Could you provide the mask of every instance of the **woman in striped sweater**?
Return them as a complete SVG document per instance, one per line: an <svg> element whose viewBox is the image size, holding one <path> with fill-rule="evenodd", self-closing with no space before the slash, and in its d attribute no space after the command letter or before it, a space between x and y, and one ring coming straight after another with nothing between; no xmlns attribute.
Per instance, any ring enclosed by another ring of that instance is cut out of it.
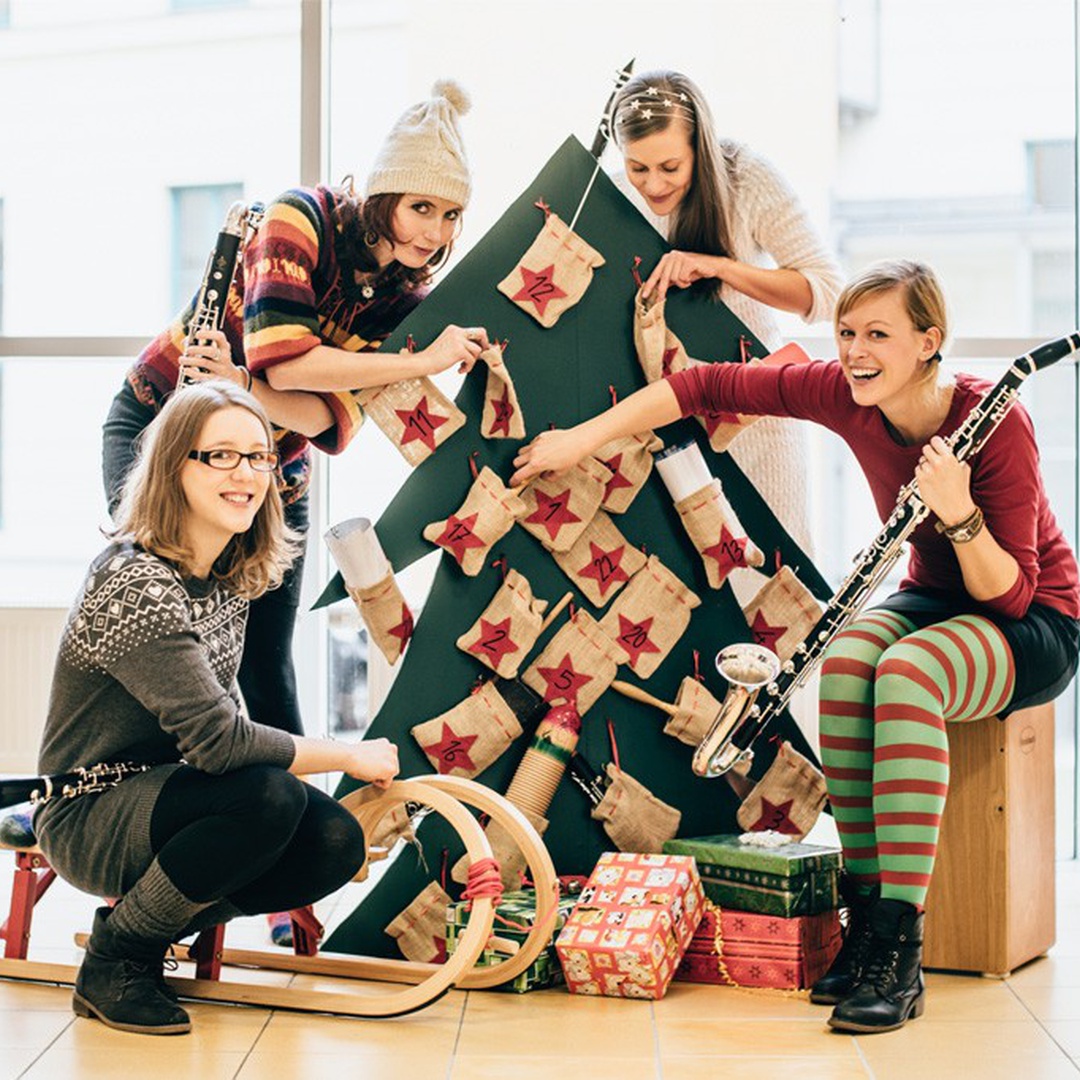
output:
<svg viewBox="0 0 1080 1080"><path fill-rule="evenodd" d="M700 365L651 385L576 428L542 434L520 452L512 485L547 471L561 471L616 436L644 431L706 408L813 419L845 439L864 471L883 522L914 472L920 496L934 515L912 533L909 570L898 591L855 620L831 642L824 659L820 691L822 765L843 849L851 919L844 945L830 971L812 988L811 1001L836 1005L828 1023L840 1031L866 1033L893 1030L923 1011L925 991L921 971L923 907L932 872L950 772L945 724L970 722L1052 700L1072 681L1080 654L1080 581L1076 561L1047 502L1031 420L1021 405L1013 408L971 463L957 461L945 441L991 387L963 373L945 380L938 371L947 327L942 293L933 273L920 263L879 263L849 283L839 298L835 320L839 361L809 364L798 346L784 347L793 362L776 366L729 364Z"/></svg>
<svg viewBox="0 0 1080 1080"><path fill-rule="evenodd" d="M452 82L436 83L432 98L406 111L391 132L376 161L363 199L346 186L290 189L270 204L258 233L247 246L228 299L223 330L203 346L183 348L193 304L141 352L104 424L103 477L111 511L135 456L136 440L175 389L181 365L194 380L224 378L252 391L274 423L281 464L276 478L290 527L303 533L308 525L307 495L313 446L332 454L342 452L364 419L350 391L462 366L466 371L489 342L483 329L449 326L426 350L389 355L377 352L380 344L425 296L431 275L449 256L470 191L470 178L457 121L470 105L462 89ZM302 559L296 562L283 584L252 604L239 680L251 719L298 735L303 732L290 650L301 587Z"/></svg>

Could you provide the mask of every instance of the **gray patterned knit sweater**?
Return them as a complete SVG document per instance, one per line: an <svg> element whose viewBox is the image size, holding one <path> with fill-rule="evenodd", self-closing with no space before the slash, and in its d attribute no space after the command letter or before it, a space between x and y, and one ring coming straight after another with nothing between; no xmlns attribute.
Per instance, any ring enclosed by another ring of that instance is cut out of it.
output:
<svg viewBox="0 0 1080 1080"><path fill-rule="evenodd" d="M54 774L101 762L136 761L158 766L103 793L50 801L38 812L35 825L41 845L60 874L79 887L104 895L120 895L141 875L152 859L149 837L150 814L161 788L181 760L207 773L219 774L255 763L290 766L295 746L287 733L249 721L243 713L235 683L242 647L248 605L217 582L183 579L171 564L128 543L114 543L95 559L62 634L39 763L42 774Z"/></svg>

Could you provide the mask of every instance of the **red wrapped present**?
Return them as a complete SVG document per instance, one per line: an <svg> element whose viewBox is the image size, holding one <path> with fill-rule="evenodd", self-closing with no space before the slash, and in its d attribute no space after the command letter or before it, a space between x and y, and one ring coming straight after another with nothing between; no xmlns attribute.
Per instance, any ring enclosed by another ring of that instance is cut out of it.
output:
<svg viewBox="0 0 1080 1080"><path fill-rule="evenodd" d="M555 944L569 991L577 993L655 999L662 998L700 922L705 899L694 860L686 856L606 852L600 858Z"/></svg>
<svg viewBox="0 0 1080 1080"><path fill-rule="evenodd" d="M841 934L838 913L834 910L809 915L786 918L717 907L706 900L706 909L688 951L674 977L680 981L705 982L748 987L767 987L779 989L804 989L810 986L826 972L840 946Z"/></svg>

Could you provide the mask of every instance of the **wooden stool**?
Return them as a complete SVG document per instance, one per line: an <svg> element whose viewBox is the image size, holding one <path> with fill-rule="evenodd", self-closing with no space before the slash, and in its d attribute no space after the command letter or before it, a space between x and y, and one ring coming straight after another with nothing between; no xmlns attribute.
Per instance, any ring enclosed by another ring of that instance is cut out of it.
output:
<svg viewBox="0 0 1080 1080"><path fill-rule="evenodd" d="M926 902L924 961L926 967L978 972L988 976L1005 977L1015 968L1046 952L1055 942L1054 711L1052 703L1015 712L1004 722L994 717L972 723L947 725L951 766L950 783L934 872Z"/></svg>
<svg viewBox="0 0 1080 1080"><path fill-rule="evenodd" d="M0 928L0 938L6 942L3 955L5 959L26 959L34 908L56 878L56 874L39 847L15 848L0 843L0 849L14 851L16 860L16 869L11 893L8 917Z"/></svg>

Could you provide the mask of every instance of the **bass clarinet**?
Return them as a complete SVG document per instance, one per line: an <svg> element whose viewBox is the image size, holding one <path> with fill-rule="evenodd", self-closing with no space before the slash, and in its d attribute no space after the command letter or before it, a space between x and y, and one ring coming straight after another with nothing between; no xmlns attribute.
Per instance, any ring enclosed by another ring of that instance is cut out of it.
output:
<svg viewBox="0 0 1080 1080"><path fill-rule="evenodd" d="M718 655L717 666L731 685L719 713L694 754L692 768L698 776L715 777L752 758L754 742L820 662L828 645L861 610L902 553L903 544L930 512L920 495L914 478L900 490L895 507L878 536L857 556L854 570L832 596L820 619L783 665L776 654L760 645L739 643L727 646ZM1017 400L1021 383L1031 374L1080 349L1080 331L1042 345L1014 360L1008 371L970 412L963 422L945 441L960 462L977 453L1003 420Z"/></svg>
<svg viewBox="0 0 1080 1080"><path fill-rule="evenodd" d="M224 321L226 304L240 252L262 219L265 209L262 203L247 204L237 200L230 206L213 250L209 256L185 340L185 346L205 343L205 333L209 330L220 330ZM185 366L181 365L177 384L178 388L193 384L194 380L188 378Z"/></svg>

